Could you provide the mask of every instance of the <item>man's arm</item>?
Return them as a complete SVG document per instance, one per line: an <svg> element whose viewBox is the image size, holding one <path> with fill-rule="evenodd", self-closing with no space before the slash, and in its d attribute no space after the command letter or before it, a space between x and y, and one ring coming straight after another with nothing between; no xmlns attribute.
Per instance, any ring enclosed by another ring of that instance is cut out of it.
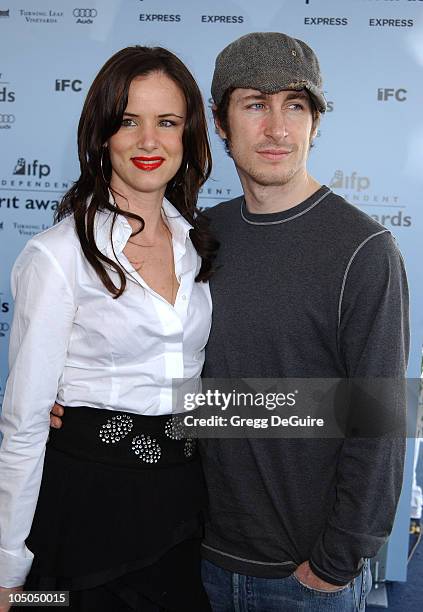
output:
<svg viewBox="0 0 423 612"><path fill-rule="evenodd" d="M402 258L390 233L380 233L364 243L351 260L340 297L339 326L339 348L348 378L359 380L386 377L396 392L390 395L391 405L384 404L386 420L399 412L405 424L406 398L404 381L409 349L408 298L407 282ZM336 502L327 520L326 526L315 544L310 560L310 568L319 578L335 585L344 585L360 573L363 557L374 557L391 532L402 484L405 447L405 434L399 430L397 434L375 435L359 438L347 437L344 441L337 468ZM365 410L372 410L372 403L367 401Z"/></svg>

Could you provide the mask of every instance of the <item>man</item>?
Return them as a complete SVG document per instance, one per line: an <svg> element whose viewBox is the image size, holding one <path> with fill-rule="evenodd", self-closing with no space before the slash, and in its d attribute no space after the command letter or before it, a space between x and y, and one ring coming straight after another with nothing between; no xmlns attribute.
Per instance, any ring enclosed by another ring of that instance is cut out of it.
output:
<svg viewBox="0 0 423 612"><path fill-rule="evenodd" d="M305 165L325 104L318 61L313 51L303 42L280 33L251 33L231 43L217 58L212 87L216 125L240 176L244 195L207 211L221 245L211 285L214 315L203 375L209 378L277 378L330 379L404 376L408 352L407 285L401 257L389 232L310 176ZM398 437L372 438L291 439L202 439L203 463L209 491L209 510L203 550L205 560L203 578L214 612L245 610L252 612L363 611L370 584L367 559L375 555L391 530L402 481L404 441Z"/></svg>
<svg viewBox="0 0 423 612"><path fill-rule="evenodd" d="M280 33L254 33L243 36L226 47L217 57L212 86L216 127L239 174L244 196L221 204L208 211L214 232L221 244L211 285L214 312L211 334L206 351L205 378L335 378L404 377L408 351L408 293L402 260L390 232L315 180L307 171L307 158L322 114L326 109L318 60L312 50L303 42ZM203 578L214 612L247 610L255 612L364 609L369 583L366 559L375 555L391 530L402 481L404 440L399 437L327 439L212 439L201 442L210 504L203 549L204 563ZM403 411L406 399L397 398Z"/></svg>

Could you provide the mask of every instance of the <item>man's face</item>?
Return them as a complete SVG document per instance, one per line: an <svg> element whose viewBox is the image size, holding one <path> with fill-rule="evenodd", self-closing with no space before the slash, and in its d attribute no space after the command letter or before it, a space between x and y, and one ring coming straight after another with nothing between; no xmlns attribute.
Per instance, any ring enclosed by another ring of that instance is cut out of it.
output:
<svg viewBox="0 0 423 612"><path fill-rule="evenodd" d="M275 94L266 94L254 89L237 88L231 93L228 112L226 133L217 121L217 128L221 137L228 140L230 152L241 178L249 183L253 182L261 186L279 186L287 184L302 173L306 176L306 163L311 142L317 131L317 126L313 127L313 118L308 95L302 91L284 90Z"/></svg>

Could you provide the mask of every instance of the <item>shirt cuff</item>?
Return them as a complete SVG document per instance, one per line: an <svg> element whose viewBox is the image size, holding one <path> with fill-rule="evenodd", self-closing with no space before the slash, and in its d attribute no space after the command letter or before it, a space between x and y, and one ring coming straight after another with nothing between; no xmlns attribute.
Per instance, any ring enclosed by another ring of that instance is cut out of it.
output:
<svg viewBox="0 0 423 612"><path fill-rule="evenodd" d="M22 586L25 582L27 575L30 571L34 556L32 552L25 546L21 551L15 551L13 552L0 548L0 586L7 588Z"/></svg>

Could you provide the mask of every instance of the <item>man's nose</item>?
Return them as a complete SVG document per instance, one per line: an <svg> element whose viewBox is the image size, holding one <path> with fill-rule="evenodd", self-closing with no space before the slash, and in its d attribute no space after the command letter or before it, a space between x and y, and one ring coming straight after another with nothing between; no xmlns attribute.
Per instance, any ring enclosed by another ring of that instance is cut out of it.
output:
<svg viewBox="0 0 423 612"><path fill-rule="evenodd" d="M274 140L280 140L284 138L288 135L286 122L286 118L280 110L276 111L272 110L266 118L265 129L265 135L270 138Z"/></svg>

